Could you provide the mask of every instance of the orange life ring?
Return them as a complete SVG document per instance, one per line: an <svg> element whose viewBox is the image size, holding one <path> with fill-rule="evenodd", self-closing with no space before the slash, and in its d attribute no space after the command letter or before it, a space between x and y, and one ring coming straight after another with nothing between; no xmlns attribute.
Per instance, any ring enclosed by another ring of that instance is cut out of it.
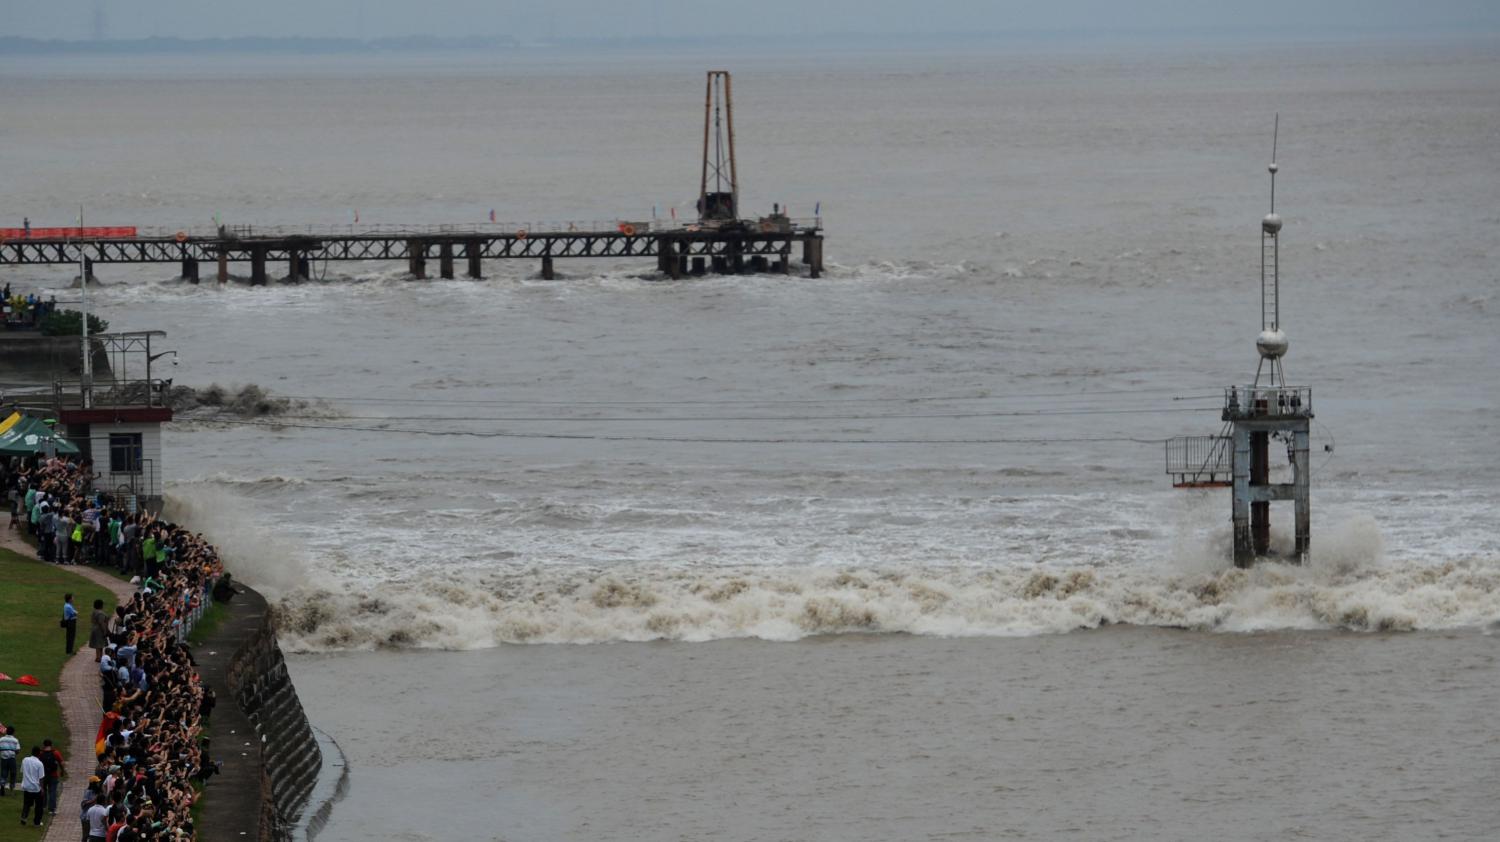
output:
<svg viewBox="0 0 1500 842"><path fill-rule="evenodd" d="M188 239L188 234L184 231L180 230L176 232L174 239L179 243L185 243Z"/></svg>
<svg viewBox="0 0 1500 842"><path fill-rule="evenodd" d="M628 223L623 223L619 229L621 234L628 237L636 236L636 230L634 226Z"/></svg>
<svg viewBox="0 0 1500 842"><path fill-rule="evenodd" d="M522 228L517 230L514 237L518 240L525 240L529 235L527 229Z"/></svg>

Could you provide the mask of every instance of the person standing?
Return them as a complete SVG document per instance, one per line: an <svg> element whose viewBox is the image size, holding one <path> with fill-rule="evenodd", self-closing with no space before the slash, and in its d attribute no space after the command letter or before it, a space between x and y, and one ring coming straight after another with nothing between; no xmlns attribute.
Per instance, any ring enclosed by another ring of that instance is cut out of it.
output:
<svg viewBox="0 0 1500 842"><path fill-rule="evenodd" d="M23 237L29 239L31 235L31 227L29 217L23 217Z"/></svg>
<svg viewBox="0 0 1500 842"><path fill-rule="evenodd" d="M14 733L14 726L4 728L4 735L0 737L0 796L5 795L7 789L15 789L17 777L17 758L20 748L20 744Z"/></svg>
<svg viewBox="0 0 1500 842"><path fill-rule="evenodd" d="M84 815L90 840L105 840L110 822L109 809L107 797L104 793L97 793L93 805L87 809Z"/></svg>
<svg viewBox="0 0 1500 842"><path fill-rule="evenodd" d="M67 773L62 754L54 747L51 739L45 739L41 748L40 759L44 768L44 792L48 810L52 815L56 816L56 811L61 779Z"/></svg>
<svg viewBox="0 0 1500 842"><path fill-rule="evenodd" d="M74 651L77 625L78 613L72 602L72 593L66 593L61 624L65 630L66 644L66 653L71 655Z"/></svg>
<svg viewBox="0 0 1500 842"><path fill-rule="evenodd" d="M96 599L93 604L89 641L89 646L94 649L96 656L96 663L101 660L104 647L107 643L109 616L104 610L104 603L102 599Z"/></svg>
<svg viewBox="0 0 1500 842"><path fill-rule="evenodd" d="M45 775L45 768L41 758L41 748L33 746L30 756L26 757L21 764L23 801L20 824L25 825L29 813L35 808L34 826L40 827L44 819L45 794L43 790L43 782Z"/></svg>

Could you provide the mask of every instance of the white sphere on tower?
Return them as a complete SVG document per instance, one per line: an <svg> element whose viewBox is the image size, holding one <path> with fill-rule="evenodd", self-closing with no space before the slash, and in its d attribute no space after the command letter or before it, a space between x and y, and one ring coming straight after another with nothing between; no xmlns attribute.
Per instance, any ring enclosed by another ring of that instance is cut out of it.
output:
<svg viewBox="0 0 1500 842"><path fill-rule="evenodd" d="M1287 352L1289 344L1286 334L1277 328L1276 330L1265 330L1260 333L1256 342L1257 349L1262 357L1268 359L1279 359Z"/></svg>
<svg viewBox="0 0 1500 842"><path fill-rule="evenodd" d="M1270 213L1263 218L1262 226L1264 232L1272 234L1278 234L1282 227L1282 218L1277 213Z"/></svg>

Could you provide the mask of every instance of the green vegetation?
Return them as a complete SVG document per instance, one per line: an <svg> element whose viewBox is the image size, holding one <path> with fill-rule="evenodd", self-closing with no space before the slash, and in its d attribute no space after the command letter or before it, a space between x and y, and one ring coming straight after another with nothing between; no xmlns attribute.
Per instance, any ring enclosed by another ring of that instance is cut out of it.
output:
<svg viewBox="0 0 1500 842"><path fill-rule="evenodd" d="M45 317L41 324L41 333L46 336L81 336L81 312L73 310L59 310ZM89 318L89 331L91 335L107 332L109 325L107 321L90 313Z"/></svg>
<svg viewBox="0 0 1500 842"><path fill-rule="evenodd" d="M209 598L205 611L202 616L189 634L187 640L191 645L196 646L213 635L228 613L227 607Z"/></svg>
<svg viewBox="0 0 1500 842"><path fill-rule="evenodd" d="M106 590L74 574L4 549L0 549L0 640L0 671L16 678L29 673L40 681L38 688L0 681L0 722L15 726L24 753L47 737L62 748L70 769L87 769L89 759L85 758L81 767L68 751L68 736L55 695L58 689L61 669L67 657L64 651L64 630L59 627L63 594L71 592L81 615L76 646L87 649L89 619L94 599L104 599L107 610L113 611L115 600ZM12 820L0 823L0 842L37 839L35 829L12 824ZM44 696L24 695L18 691L44 691ZM13 802L18 815L19 800Z"/></svg>

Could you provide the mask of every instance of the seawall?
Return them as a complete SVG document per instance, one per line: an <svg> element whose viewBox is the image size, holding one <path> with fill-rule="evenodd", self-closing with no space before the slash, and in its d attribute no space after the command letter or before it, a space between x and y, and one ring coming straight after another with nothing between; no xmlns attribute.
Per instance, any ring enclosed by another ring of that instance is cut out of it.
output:
<svg viewBox="0 0 1500 842"><path fill-rule="evenodd" d="M226 607L228 613L210 636L193 649L201 677L214 690L218 701L209 725L213 759L224 761L223 773L208 783L197 838L211 842L242 842L247 839L275 842L290 841L296 821L306 807L322 766L322 753L293 686L276 639L272 613L264 598L252 589L236 584L236 594Z"/></svg>

